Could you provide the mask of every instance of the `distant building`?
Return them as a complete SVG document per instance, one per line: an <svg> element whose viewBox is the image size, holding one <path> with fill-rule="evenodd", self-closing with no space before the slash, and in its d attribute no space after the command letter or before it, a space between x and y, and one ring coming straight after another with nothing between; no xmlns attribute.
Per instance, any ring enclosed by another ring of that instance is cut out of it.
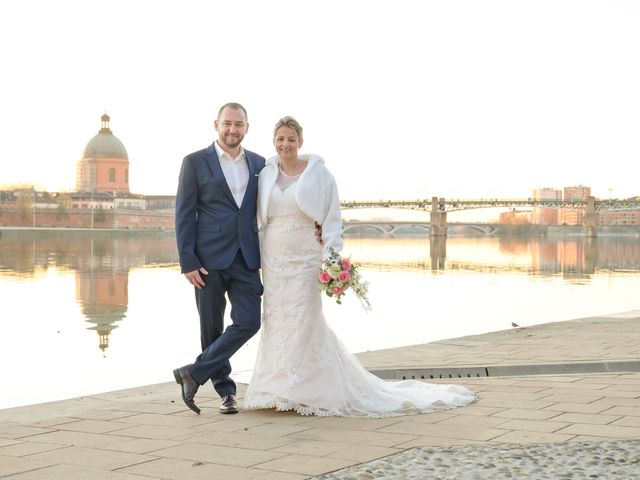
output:
<svg viewBox="0 0 640 480"><path fill-rule="evenodd" d="M603 226L614 225L640 225L640 210L625 210L621 211L604 211L599 213L598 224Z"/></svg>
<svg viewBox="0 0 640 480"><path fill-rule="evenodd" d="M146 208L150 210L162 210L174 212L175 208L176 195L145 195L146 204Z"/></svg>
<svg viewBox="0 0 640 480"><path fill-rule="evenodd" d="M603 226L616 225L633 225L637 226L640 225L640 210L614 210L610 211L600 211L598 219L598 224ZM630 200L640 201L640 197L630 198Z"/></svg>
<svg viewBox="0 0 640 480"><path fill-rule="evenodd" d="M558 208L546 208L538 206L534 206L531 213L531 223L543 225L558 225ZM549 201L562 200L563 191L552 188L541 188L533 190L533 200L545 200Z"/></svg>
<svg viewBox="0 0 640 480"><path fill-rule="evenodd" d="M81 192L106 192L129 193L129 161L127 152L123 144L112 132L109 125L110 117L105 113L101 118L101 130L86 145L83 151L81 159L77 162L76 173L76 191Z"/></svg>
<svg viewBox="0 0 640 480"><path fill-rule="evenodd" d="M74 192L70 194L71 202L71 208L76 209L103 209L108 210L114 208L114 201L112 193L102 192Z"/></svg>
<svg viewBox="0 0 640 480"><path fill-rule="evenodd" d="M50 192L36 191L32 188L20 188L9 191L0 191L0 226L67 228L158 230L172 229L175 225L175 195L151 196L147 198L143 195L131 193L129 185L129 161L126 149L121 141L113 135L109 125L110 117L105 113L101 118L101 129L85 146L81 158L76 165L76 192Z"/></svg>
<svg viewBox="0 0 640 480"><path fill-rule="evenodd" d="M500 213L499 218L499 224L516 225L522 225L530 223L530 218L531 212L527 210L518 210L514 209L504 212Z"/></svg>
<svg viewBox="0 0 640 480"><path fill-rule="evenodd" d="M582 225L584 222L584 215L585 213L583 209L576 209L569 207L563 207L559 212L558 223L566 225ZM586 186L579 185L577 186L564 187L563 201L577 201L586 202L589 196L591 196L591 188Z"/></svg>
<svg viewBox="0 0 640 480"><path fill-rule="evenodd" d="M116 208L119 209L127 209L142 210L146 209L146 201L143 195L127 193L116 194L107 192L75 192L70 194L71 200L71 207L75 209L101 209L108 210Z"/></svg>

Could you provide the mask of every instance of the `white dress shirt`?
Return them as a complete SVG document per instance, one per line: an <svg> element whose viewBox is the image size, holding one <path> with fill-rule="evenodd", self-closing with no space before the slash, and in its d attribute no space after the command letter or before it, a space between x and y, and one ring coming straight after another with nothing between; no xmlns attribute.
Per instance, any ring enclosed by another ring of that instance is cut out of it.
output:
<svg viewBox="0 0 640 480"><path fill-rule="evenodd" d="M224 176L238 207L241 206L246 190L249 178L249 171L243 148L240 149L240 153L237 157L233 158L220 147L217 141L214 144L220 163Z"/></svg>

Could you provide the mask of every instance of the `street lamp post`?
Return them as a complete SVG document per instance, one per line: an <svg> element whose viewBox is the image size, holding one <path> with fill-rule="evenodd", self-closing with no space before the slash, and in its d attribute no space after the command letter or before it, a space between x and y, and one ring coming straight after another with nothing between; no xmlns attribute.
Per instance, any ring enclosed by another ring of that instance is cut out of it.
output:
<svg viewBox="0 0 640 480"><path fill-rule="evenodd" d="M35 228L36 224L36 192L34 187L32 186L33 195L33 199L32 218L32 227Z"/></svg>

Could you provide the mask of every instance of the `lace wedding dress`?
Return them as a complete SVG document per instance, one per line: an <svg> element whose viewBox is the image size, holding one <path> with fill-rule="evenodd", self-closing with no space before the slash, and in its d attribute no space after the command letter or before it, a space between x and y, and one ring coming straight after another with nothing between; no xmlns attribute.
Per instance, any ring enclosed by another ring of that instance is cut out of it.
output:
<svg viewBox="0 0 640 480"><path fill-rule="evenodd" d="M314 221L301 212L294 198L295 184L283 190L276 184L272 190L269 202L269 215L261 245L264 292L261 337L254 372L244 400L244 408L274 408L280 411L294 410L304 415L360 417L382 417L438 411L463 406L475 400L474 394L464 387L452 385L430 384L412 380L393 382L383 381L363 368L355 356L349 353L329 327L323 315L318 281L319 269L322 258L321 248L315 237Z"/></svg>

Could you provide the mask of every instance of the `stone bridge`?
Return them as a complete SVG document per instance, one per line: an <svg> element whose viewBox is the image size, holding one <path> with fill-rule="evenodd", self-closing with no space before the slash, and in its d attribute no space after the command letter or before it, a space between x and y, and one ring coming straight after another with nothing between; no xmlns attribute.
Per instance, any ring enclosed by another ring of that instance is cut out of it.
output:
<svg viewBox="0 0 640 480"><path fill-rule="evenodd" d="M352 233L356 231L360 231L365 228L374 230L384 234L393 234L408 230L431 232L431 228L430 223L426 222L396 221L347 221L343 223L343 233ZM474 231L487 236L495 235L500 229L502 225L494 224L468 223L456 223L454 224L448 224L447 228L459 227Z"/></svg>
<svg viewBox="0 0 640 480"><path fill-rule="evenodd" d="M447 227L446 212L487 208L509 208L526 207L583 209L585 211L584 230L586 236L592 237L597 235L597 217L599 212L615 210L633 210L640 209L640 202L639 198L623 200L616 199L598 200L592 196L585 201L579 200L535 200L531 198L525 199L448 199L433 197L429 200L407 200L341 201L341 209L384 208L394 208L425 211L430 212L430 222L426 224L414 223L413 226L427 225L426 229L432 237L447 236ZM401 222L390 222L387 227L382 221L375 227L386 233L392 233ZM478 224L475 228L483 228Z"/></svg>

